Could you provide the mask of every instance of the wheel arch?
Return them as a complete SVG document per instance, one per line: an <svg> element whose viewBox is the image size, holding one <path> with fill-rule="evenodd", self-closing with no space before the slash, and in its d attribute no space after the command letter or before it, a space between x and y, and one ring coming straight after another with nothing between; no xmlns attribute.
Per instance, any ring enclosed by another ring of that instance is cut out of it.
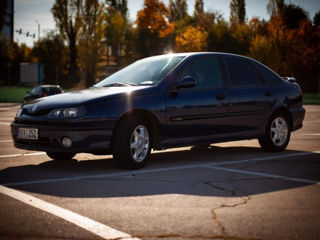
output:
<svg viewBox="0 0 320 240"><path fill-rule="evenodd" d="M111 144L112 146L113 139L116 131L121 122L135 115L137 115L145 119L149 124L151 128L152 144L152 148L155 149L159 149L161 144L160 145L161 140L160 125L159 121L155 114L148 110L144 109L133 109L129 111L124 113L120 117L117 121L112 134L111 140Z"/></svg>

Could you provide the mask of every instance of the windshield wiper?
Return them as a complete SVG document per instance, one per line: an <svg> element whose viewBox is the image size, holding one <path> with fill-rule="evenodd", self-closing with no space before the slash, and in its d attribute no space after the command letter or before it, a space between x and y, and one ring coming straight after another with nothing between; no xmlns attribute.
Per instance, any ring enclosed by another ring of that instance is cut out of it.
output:
<svg viewBox="0 0 320 240"><path fill-rule="evenodd" d="M135 84L125 82L123 83L112 83L104 85L103 87L114 87L129 86L135 86Z"/></svg>

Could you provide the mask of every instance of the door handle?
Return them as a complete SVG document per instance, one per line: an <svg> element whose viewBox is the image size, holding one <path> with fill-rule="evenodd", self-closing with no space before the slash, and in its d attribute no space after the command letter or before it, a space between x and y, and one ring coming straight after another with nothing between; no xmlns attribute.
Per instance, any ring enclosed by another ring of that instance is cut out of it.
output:
<svg viewBox="0 0 320 240"><path fill-rule="evenodd" d="M220 94L216 96L216 99L219 100L223 100L227 97L225 95L221 94Z"/></svg>
<svg viewBox="0 0 320 240"><path fill-rule="evenodd" d="M270 91L266 91L265 94L265 96L271 96L272 94Z"/></svg>

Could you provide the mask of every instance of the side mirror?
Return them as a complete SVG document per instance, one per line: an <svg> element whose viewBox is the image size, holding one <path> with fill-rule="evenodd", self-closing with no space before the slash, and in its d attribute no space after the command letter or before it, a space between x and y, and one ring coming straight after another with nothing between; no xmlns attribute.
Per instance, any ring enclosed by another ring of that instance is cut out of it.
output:
<svg viewBox="0 0 320 240"><path fill-rule="evenodd" d="M180 80L179 81L176 86L177 89L186 88L191 88L196 86L196 82L194 78L190 76L186 76L184 77Z"/></svg>

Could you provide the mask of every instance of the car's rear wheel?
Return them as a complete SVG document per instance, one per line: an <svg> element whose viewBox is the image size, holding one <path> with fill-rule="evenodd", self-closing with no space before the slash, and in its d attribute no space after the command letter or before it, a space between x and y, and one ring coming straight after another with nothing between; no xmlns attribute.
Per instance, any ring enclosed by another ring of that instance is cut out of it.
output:
<svg viewBox="0 0 320 240"><path fill-rule="evenodd" d="M138 116L133 116L133 117L122 120L117 127L114 135L112 144L113 156L116 161L122 168L131 169L135 169L142 168L146 163L149 158L151 149L151 133L149 125L147 121L142 118Z"/></svg>
<svg viewBox="0 0 320 240"><path fill-rule="evenodd" d="M52 159L56 161L67 161L72 159L75 155L75 153L65 153L61 152L47 151L46 154Z"/></svg>
<svg viewBox="0 0 320 240"><path fill-rule="evenodd" d="M290 134L290 130L289 123L287 117L282 114L275 114L270 120L267 127L266 132L264 136L259 138L259 143L263 150L275 152L283 151L287 146L289 142L291 133Z"/></svg>

